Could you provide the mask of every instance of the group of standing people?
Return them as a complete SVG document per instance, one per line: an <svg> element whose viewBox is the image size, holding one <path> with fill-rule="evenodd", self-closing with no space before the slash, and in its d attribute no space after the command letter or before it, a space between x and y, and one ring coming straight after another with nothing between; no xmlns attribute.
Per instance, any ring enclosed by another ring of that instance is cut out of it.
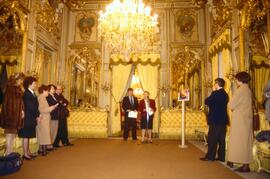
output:
<svg viewBox="0 0 270 179"><path fill-rule="evenodd" d="M205 104L209 107L208 122L209 127L208 136L208 150L205 156L200 160L207 161L211 161L218 160L224 162L225 158L226 140L225 142L226 134L226 129L229 124L229 120L227 112L227 104L232 113L230 123L229 137L228 144L228 149L227 164L230 168L234 168L234 163L243 164L235 171L242 172L249 172L250 170L249 165L252 161L253 132L253 109L252 104L253 96L248 84L251 78L249 74L245 72L240 72L235 75L237 88L234 93L231 100L229 101L228 95L224 89L225 83L224 79L218 77L215 81L215 89L208 98L205 99ZM216 159L216 152L218 157Z"/></svg>
<svg viewBox="0 0 270 179"><path fill-rule="evenodd" d="M67 119L69 112L67 108L68 102L62 94L62 88L60 85L56 86L52 84L50 85L41 85L38 89L39 95L37 96L35 92L37 85L37 79L31 76L25 77L24 73L16 73L9 78L6 88L3 100L0 118L0 124L4 131L6 138L6 148L5 155L8 155L13 152L13 148L14 140L17 134L22 139L23 153L23 159L27 160L31 160L37 156L32 154L29 147L29 140L36 137L39 145L38 154L45 156L47 152L59 147L60 139L63 145L73 145L68 141Z"/></svg>
<svg viewBox="0 0 270 179"><path fill-rule="evenodd" d="M139 119L142 132L142 136L141 140L142 144L147 142L152 143L152 135L153 123L154 113L156 110L155 100L149 98L150 93L148 91L144 91L142 100L138 102L138 100L133 94L133 89L129 87L127 94L128 95L123 98L122 104L122 108L124 111L125 118L124 123L124 132L123 137L125 141L128 139L130 128L132 129L132 138L133 140L137 140L137 119ZM132 116L130 115L131 112L134 112L138 115ZM146 137L147 135L147 139L146 141Z"/></svg>

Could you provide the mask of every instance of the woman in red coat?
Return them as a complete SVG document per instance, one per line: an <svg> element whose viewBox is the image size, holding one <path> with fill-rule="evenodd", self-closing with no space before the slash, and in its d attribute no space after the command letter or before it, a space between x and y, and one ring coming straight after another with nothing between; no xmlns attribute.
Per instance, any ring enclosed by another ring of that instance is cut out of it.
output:
<svg viewBox="0 0 270 179"><path fill-rule="evenodd" d="M156 107L155 102L153 99L149 99L149 93L148 91L144 91L143 95L144 99L140 101L139 106L139 111L141 114L141 120L142 138L142 143L146 142L145 141L145 135L146 131L148 135L148 142L152 143L152 139L151 137L153 125L154 112L156 111Z"/></svg>

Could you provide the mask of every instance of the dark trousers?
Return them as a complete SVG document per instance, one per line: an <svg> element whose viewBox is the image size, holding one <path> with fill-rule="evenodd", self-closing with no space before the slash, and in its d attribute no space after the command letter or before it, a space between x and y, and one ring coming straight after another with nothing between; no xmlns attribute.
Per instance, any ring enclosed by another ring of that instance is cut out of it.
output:
<svg viewBox="0 0 270 179"><path fill-rule="evenodd" d="M218 145L218 159L222 161L226 160L225 159L225 149L226 143L225 145L226 129L226 125L217 125L211 124L210 126L209 124L208 139L208 150L206 156L209 160L214 160L216 156L217 148Z"/></svg>
<svg viewBox="0 0 270 179"><path fill-rule="evenodd" d="M124 126L124 140L128 140L127 139L129 135L129 131L131 127L132 129L132 136L133 140L136 140L137 138L136 131L137 123L136 125L136 120L135 118L131 118L125 117Z"/></svg>
<svg viewBox="0 0 270 179"><path fill-rule="evenodd" d="M67 121L66 117L65 119L59 119L58 129L56 138L53 144L55 146L59 145L59 141L61 140L62 144L67 145L65 144L69 144L68 135Z"/></svg>

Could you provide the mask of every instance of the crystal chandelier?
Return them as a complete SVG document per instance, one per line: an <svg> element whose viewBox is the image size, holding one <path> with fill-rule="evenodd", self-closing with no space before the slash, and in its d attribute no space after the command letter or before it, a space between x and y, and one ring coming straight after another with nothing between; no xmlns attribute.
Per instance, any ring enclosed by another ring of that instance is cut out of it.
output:
<svg viewBox="0 0 270 179"><path fill-rule="evenodd" d="M155 39L158 32L157 23L158 25L156 13L153 17L150 13L152 8L147 7L143 4L142 0L115 0L106 7L106 12L100 12L99 23L99 31L102 38L106 41L108 46L110 49L112 54L119 54L124 55L125 59L127 60L133 56L140 53L144 53L149 51L153 48L153 44Z"/></svg>

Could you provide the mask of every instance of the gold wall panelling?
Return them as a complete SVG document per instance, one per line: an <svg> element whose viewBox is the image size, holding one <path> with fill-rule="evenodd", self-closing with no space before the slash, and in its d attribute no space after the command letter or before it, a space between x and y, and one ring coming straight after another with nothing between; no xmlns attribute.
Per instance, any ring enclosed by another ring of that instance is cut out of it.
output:
<svg viewBox="0 0 270 179"><path fill-rule="evenodd" d="M91 42L85 42L87 43L79 42L74 42L70 45L68 46L72 49L81 49L85 47L91 49L91 48L94 49L101 49L102 47L101 43Z"/></svg>

